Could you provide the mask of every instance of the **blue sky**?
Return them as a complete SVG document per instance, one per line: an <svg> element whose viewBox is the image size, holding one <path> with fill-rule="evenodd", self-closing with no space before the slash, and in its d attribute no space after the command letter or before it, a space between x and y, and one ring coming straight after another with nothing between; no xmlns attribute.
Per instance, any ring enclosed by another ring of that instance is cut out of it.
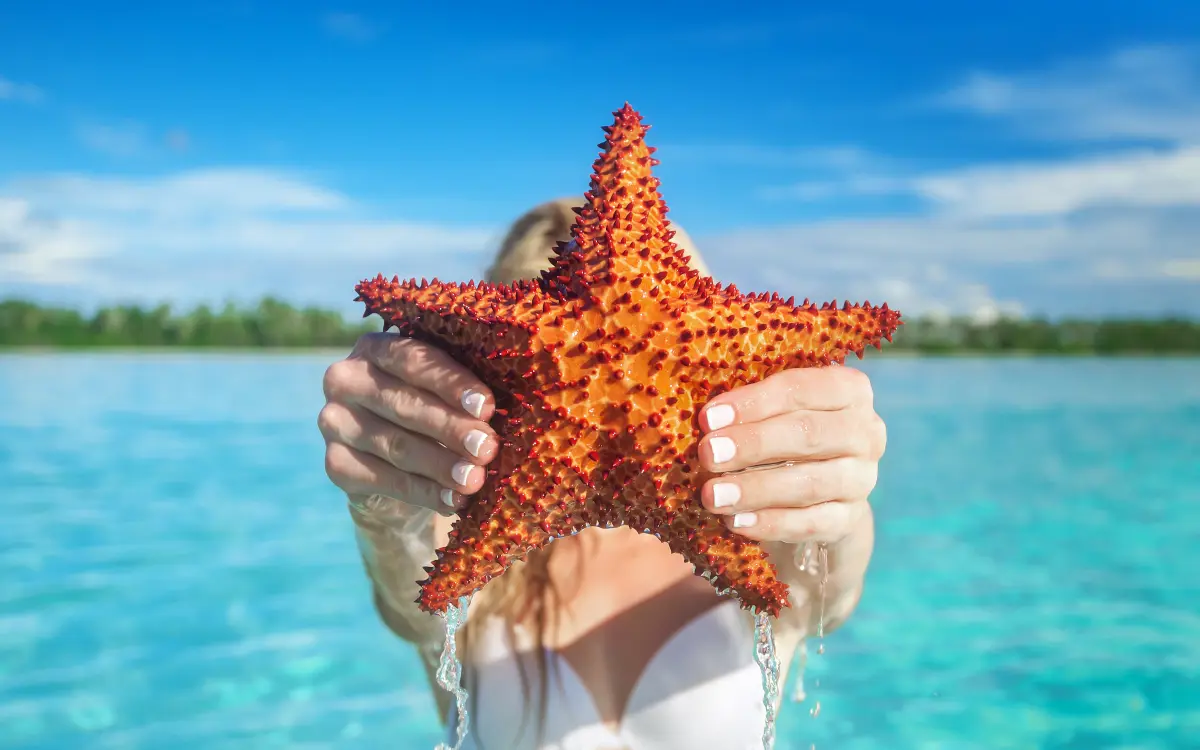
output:
<svg viewBox="0 0 1200 750"><path fill-rule="evenodd" d="M1200 4L1183 2L1016 2L979 12L963 2L841 3L828 12L797 9L798 3L757 4L755 11L731 11L729 3L659 3L629 19L594 5L506 3L503 10L427 4L275 2L73 3L17 0L0 6L0 293L89 306L103 301L245 301L267 293L353 312L353 283L376 273L466 279L479 275L509 221L542 200L584 191L603 126L626 100L644 114L663 162L657 171L673 218L692 234L717 278L748 288L821 298L887 300L907 313L1200 314Z"/></svg>

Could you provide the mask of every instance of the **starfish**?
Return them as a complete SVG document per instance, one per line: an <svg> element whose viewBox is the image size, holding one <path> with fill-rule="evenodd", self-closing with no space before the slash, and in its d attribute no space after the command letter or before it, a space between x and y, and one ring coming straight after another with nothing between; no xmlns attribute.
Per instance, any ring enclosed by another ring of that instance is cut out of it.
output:
<svg viewBox="0 0 1200 750"><path fill-rule="evenodd" d="M656 535L725 595L734 595L745 608L778 616L788 602L788 589L760 544L736 534L699 503L698 491L707 476L699 465L697 412L712 396L789 368L837 364L892 335L900 315L884 306L796 303L775 293L745 294L690 269L687 256L674 243L652 168L659 163L644 140L649 125L626 103L609 126L569 242L556 245L551 267L535 279L503 284L387 280L381 275L357 284L358 302L403 334L438 345L477 374L492 389L497 407L491 422L501 446L482 487L459 516L421 584L417 602L426 612L443 612L540 547L589 527L626 526Z"/></svg>

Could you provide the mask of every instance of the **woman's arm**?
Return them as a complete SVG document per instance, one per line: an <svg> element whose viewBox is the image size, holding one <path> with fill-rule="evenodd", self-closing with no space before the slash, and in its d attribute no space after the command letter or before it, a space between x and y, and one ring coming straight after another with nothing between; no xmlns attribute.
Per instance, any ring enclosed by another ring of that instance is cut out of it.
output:
<svg viewBox="0 0 1200 750"><path fill-rule="evenodd" d="M381 620L391 631L404 640L420 644L426 644L441 638L442 621L420 610L416 604L419 588L417 583L425 577L424 567L432 562L436 549L445 543L446 530L438 522L441 517L430 510L397 502L378 495L367 498L363 503L351 501L349 508L355 527L355 535L366 573L372 583L374 603Z"/></svg>
<svg viewBox="0 0 1200 750"><path fill-rule="evenodd" d="M857 607L863 593L864 581L874 547L874 524L873 513L868 504L866 510L844 538L837 542L824 545L824 553L818 543L795 544L784 542L763 542L783 581L788 583L792 593L793 608L780 615L801 629L807 635L830 634L847 621Z"/></svg>
<svg viewBox="0 0 1200 750"><path fill-rule="evenodd" d="M704 469L717 474L702 487L701 500L734 531L763 543L782 578L793 589L793 607L782 616L809 634L832 631L850 617L860 598L874 543L873 513L868 500L877 480L879 462L886 446L886 428L875 410L868 376L853 368L837 367L793 369L715 397L702 411L701 423L706 433L699 451ZM821 604L822 581L824 586L824 613Z"/></svg>
<svg viewBox="0 0 1200 750"><path fill-rule="evenodd" d="M484 481L484 466L494 458L498 445L495 433L487 423L495 407L488 388L445 353L429 345L395 335L370 334L361 338L350 356L327 369L324 384L326 403L317 421L326 442L326 470L332 481L346 493L365 567L373 583L375 603L384 622L401 638L423 641L433 632L440 632L441 621L420 611L416 604L417 582L426 577L422 568L433 560L434 550L444 544L450 519L469 494L479 491Z"/></svg>

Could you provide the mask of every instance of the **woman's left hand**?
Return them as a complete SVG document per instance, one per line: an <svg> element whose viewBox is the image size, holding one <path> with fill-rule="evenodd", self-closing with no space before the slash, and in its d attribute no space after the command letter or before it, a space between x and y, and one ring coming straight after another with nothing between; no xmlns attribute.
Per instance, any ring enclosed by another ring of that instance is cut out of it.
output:
<svg viewBox="0 0 1200 750"><path fill-rule="evenodd" d="M700 424L705 433L699 448L704 469L717 474L703 485L701 498L706 508L722 516L731 530L759 541L797 544L811 541L835 544L846 538L869 511L868 498L876 483L878 464L886 445L886 426L873 409L873 394L868 377L859 370L843 366L792 369L714 397L701 411Z"/></svg>

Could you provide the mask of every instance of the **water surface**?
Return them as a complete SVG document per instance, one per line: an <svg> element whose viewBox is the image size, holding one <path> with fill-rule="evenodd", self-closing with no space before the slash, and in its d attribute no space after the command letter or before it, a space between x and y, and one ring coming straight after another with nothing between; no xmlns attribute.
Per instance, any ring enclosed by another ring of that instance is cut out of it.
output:
<svg viewBox="0 0 1200 750"><path fill-rule="evenodd" d="M316 418L327 356L43 354L0 357L0 748L431 748L441 736L417 659L377 624L340 496L325 478ZM815 721L804 706L784 705L777 747L846 750L926 748L1196 748L1200 726L1200 360L1058 360L882 359L866 362L889 430L889 447L875 498L879 537L863 604L810 669L823 710Z"/></svg>

